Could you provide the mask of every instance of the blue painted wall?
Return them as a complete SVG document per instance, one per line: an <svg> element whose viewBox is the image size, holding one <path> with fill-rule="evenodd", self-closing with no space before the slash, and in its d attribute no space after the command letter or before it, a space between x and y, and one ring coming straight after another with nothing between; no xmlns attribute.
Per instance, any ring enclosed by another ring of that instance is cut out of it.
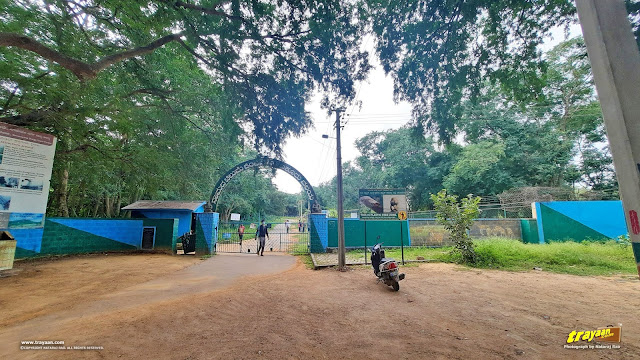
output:
<svg viewBox="0 0 640 360"><path fill-rule="evenodd" d="M135 250L141 248L142 232L145 220L141 219L102 219L80 218L47 218L44 222L44 227L23 229L19 228L12 228L8 229L12 235L17 241L16 258L22 258L45 255L85 253L90 252ZM175 251L175 240L177 236L177 222L173 219L156 220L156 244L163 249ZM211 233L200 235L205 236L202 242L205 246L215 238L218 219L218 214L209 214L208 228ZM161 222L164 226L158 226Z"/></svg>
<svg viewBox="0 0 640 360"><path fill-rule="evenodd" d="M219 220L219 214L214 212L209 213L200 213L197 215L196 238L196 254L212 254L215 250Z"/></svg>
<svg viewBox="0 0 640 360"><path fill-rule="evenodd" d="M174 218L179 220L178 223L178 236L188 233L191 229L191 219L192 213L204 213L204 204L197 209L193 212L189 210L132 210L131 213L132 218L143 218L166 219L170 219Z"/></svg>
<svg viewBox="0 0 640 360"><path fill-rule="evenodd" d="M621 200L615 201L559 201L535 203L536 217L538 228L539 242L543 243L552 240L561 240L569 239L579 241L583 240L613 239L628 233Z"/></svg>
<svg viewBox="0 0 640 360"><path fill-rule="evenodd" d="M16 244L17 250L21 249L26 250L30 252L40 253L43 238L44 228L36 228L32 229L7 229L16 240ZM18 250L16 257L22 254Z"/></svg>
<svg viewBox="0 0 640 360"><path fill-rule="evenodd" d="M66 226L70 228L88 233L108 239L140 248L142 236L143 224L143 220L127 220L105 219L86 219L64 218L49 218L46 220Z"/></svg>
<svg viewBox="0 0 640 360"><path fill-rule="evenodd" d="M328 244L328 219L326 213L322 213L320 214L310 214L309 217L310 246L310 251L314 253L318 253L326 251Z"/></svg>

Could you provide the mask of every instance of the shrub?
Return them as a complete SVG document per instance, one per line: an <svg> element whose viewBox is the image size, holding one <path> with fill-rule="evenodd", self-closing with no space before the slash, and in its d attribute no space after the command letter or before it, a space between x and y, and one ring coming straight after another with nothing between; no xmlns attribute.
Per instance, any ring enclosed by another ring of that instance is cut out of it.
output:
<svg viewBox="0 0 640 360"><path fill-rule="evenodd" d="M480 197L474 197L470 194L459 202L457 196L447 194L443 188L437 195L431 194L432 201L437 212L436 217L439 224L444 225L445 229L450 232L451 239L454 243L454 251L459 252L461 256L461 262L468 264L474 264L478 261L473 242L469 236L468 231L473 224L474 219L478 217L480 213L478 205L481 199Z"/></svg>

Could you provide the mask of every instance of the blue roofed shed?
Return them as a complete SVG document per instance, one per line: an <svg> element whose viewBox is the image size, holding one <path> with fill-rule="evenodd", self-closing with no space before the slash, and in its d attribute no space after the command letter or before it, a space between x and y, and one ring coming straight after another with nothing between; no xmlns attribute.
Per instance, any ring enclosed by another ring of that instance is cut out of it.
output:
<svg viewBox="0 0 640 360"><path fill-rule="evenodd" d="M131 211L131 218L138 218L163 219L179 219L178 226L178 236L190 231L192 227L192 222L193 214L204 212L204 206L207 201L163 201L141 200L124 207L121 209Z"/></svg>

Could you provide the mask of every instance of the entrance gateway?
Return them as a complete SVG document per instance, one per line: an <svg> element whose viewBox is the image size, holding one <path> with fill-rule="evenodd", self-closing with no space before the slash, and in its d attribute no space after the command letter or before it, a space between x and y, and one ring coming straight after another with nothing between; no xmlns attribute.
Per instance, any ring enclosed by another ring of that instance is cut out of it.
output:
<svg viewBox="0 0 640 360"><path fill-rule="evenodd" d="M298 170L282 161L267 157L256 157L258 158L243 162L235 166L219 179L211 195L209 203L213 211L217 210L218 202L224 188L235 176L244 171L262 167L268 167L285 171L299 182L308 199L312 213L321 213L321 208L314 190L310 183ZM265 251L270 252L309 253L309 242L308 219L303 220L300 224L294 216L288 224L282 223L274 223L268 224L269 239L266 240ZM220 222L218 228L218 238L215 244L214 251L221 252L254 253L258 250L255 235L259 223L245 223L237 221ZM238 229L242 223L245 227L244 235L240 236Z"/></svg>

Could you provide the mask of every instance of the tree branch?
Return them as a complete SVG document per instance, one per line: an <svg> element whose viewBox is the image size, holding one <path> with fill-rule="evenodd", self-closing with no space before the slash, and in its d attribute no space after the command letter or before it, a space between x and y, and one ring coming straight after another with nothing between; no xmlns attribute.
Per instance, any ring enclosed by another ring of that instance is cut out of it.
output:
<svg viewBox="0 0 640 360"><path fill-rule="evenodd" d="M34 123L38 123L46 119L50 118L51 114L60 111L53 109L48 109L44 110L38 110L30 112L30 113L11 116L1 117L0 122L3 122L19 126L24 126L33 125Z"/></svg>
<svg viewBox="0 0 640 360"><path fill-rule="evenodd" d="M147 54L171 42L179 39L182 34L175 34L167 35L150 43L150 44L122 52L106 56L94 64L89 64L67 56L40 43L30 37L13 33L0 32L0 46L12 46L31 51L39 55L48 60L55 62L74 73L81 81L92 79L96 77L99 72L116 63L130 58Z"/></svg>
<svg viewBox="0 0 640 360"><path fill-rule="evenodd" d="M176 1L175 4L176 7L181 7L187 9L200 11L200 12L211 15L219 16L234 20L239 20L245 23L246 19L240 16L230 15L222 11L217 10L216 7L220 5L225 2L218 3L215 7L211 8L207 8L202 6L191 4L186 3L182 1Z"/></svg>

